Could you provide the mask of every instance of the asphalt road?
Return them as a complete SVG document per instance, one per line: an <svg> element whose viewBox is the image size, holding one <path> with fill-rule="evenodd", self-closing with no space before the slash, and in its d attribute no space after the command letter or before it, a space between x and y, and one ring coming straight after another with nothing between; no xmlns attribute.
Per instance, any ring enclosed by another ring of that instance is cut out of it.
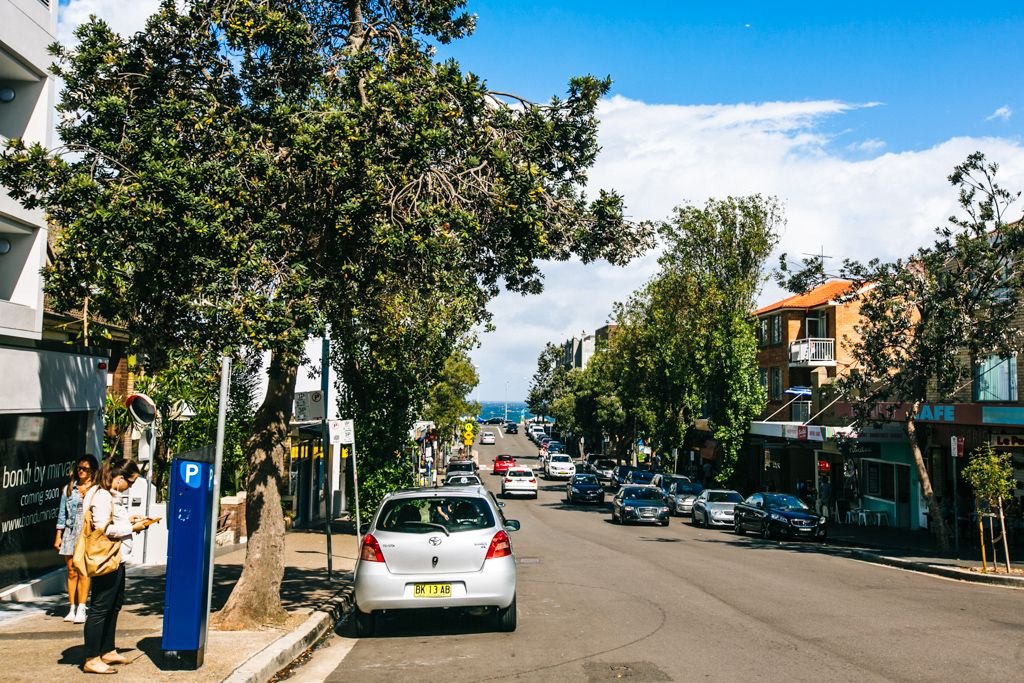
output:
<svg viewBox="0 0 1024 683"><path fill-rule="evenodd" d="M518 564L519 629L513 634L494 633L483 619L434 612L398 615L381 621L379 636L358 641L337 635L293 680L366 681L604 681L783 680L787 681L966 680L1020 680L1024 659L1024 591L951 581L860 562L815 545L738 537L727 531L694 529L685 518L674 518L669 528L611 525L607 508L571 508L563 503L564 483L542 481L539 499L507 501L505 517L521 520L522 530L513 536ZM522 435L500 439L495 447L479 446L481 464L489 464L495 453L535 456L533 445ZM497 478L486 476L488 485L498 491Z"/></svg>

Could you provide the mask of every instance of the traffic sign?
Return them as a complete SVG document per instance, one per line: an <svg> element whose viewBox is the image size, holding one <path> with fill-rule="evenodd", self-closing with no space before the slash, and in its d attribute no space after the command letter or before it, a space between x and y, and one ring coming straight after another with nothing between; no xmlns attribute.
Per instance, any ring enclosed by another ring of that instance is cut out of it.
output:
<svg viewBox="0 0 1024 683"><path fill-rule="evenodd" d="M340 420L340 443L345 444L354 444L354 420L348 419L350 420Z"/></svg>
<svg viewBox="0 0 1024 683"><path fill-rule="evenodd" d="M295 406L294 417L296 421L303 422L318 420L323 420L326 416L326 405L323 392L319 391L295 392Z"/></svg>

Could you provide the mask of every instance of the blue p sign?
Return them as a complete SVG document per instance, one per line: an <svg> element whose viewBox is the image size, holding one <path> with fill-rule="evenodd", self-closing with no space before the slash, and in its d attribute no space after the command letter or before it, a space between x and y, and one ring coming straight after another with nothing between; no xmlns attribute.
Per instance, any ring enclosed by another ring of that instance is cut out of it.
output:
<svg viewBox="0 0 1024 683"><path fill-rule="evenodd" d="M187 461L181 461L179 464L179 471L181 478L186 485L192 488L199 488L201 484L200 475L201 468L198 463Z"/></svg>

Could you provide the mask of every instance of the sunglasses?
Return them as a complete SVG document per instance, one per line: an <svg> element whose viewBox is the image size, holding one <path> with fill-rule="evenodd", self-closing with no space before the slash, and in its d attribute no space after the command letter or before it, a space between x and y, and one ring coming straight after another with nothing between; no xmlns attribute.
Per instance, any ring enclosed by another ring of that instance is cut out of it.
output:
<svg viewBox="0 0 1024 683"><path fill-rule="evenodd" d="M79 471L83 471L88 472L92 471L92 467L84 467L80 466L76 469Z"/></svg>

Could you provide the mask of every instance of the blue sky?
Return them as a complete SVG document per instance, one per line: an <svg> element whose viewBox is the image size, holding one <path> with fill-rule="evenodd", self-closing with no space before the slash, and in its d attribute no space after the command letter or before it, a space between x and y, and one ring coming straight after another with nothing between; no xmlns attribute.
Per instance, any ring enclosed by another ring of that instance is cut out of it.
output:
<svg viewBox="0 0 1024 683"><path fill-rule="evenodd" d="M831 130L855 129L862 137L886 139L891 150L919 149L954 135L1020 135L1021 118L984 120L1001 106L1020 110L1024 78L1018 38L1024 29L1024 3L886 2L650 2L639 4L600 1L470 0L469 9L479 15L478 31L451 51L465 65L498 86L539 98L563 91L568 75L587 73L613 76L615 93L650 103L698 104L835 99L853 103L881 102L885 106L848 115Z"/></svg>
<svg viewBox="0 0 1024 683"><path fill-rule="evenodd" d="M780 235L779 253L821 252L839 257L893 259L931 240L932 231L956 210L956 195L946 180L954 165L978 149L1002 167L999 179L1010 190L1024 189L1024 81L1017 43L1024 30L1024 2L720 2L652 1L641 3L570 0L470 0L468 8L480 16L476 34L438 53L453 56L495 88L540 100L563 93L570 76L589 73L614 78L613 93L599 105L601 154L590 175L589 192L611 187L624 195L628 214L635 219L663 219L681 203L703 204L708 198L759 193L779 198L788 219ZM495 400L523 398L542 347L604 325L615 301L623 301L656 272L656 252L623 268L574 262L544 264L545 292L533 297L503 294L491 304L496 331L482 334L472 357L481 370L480 398ZM66 39L75 25L94 12L121 32L137 31L159 0L61 0L60 36ZM763 304L783 295L768 284L758 300ZM300 390L318 388L315 381L300 379ZM311 357L319 358L319 342L312 342Z"/></svg>

